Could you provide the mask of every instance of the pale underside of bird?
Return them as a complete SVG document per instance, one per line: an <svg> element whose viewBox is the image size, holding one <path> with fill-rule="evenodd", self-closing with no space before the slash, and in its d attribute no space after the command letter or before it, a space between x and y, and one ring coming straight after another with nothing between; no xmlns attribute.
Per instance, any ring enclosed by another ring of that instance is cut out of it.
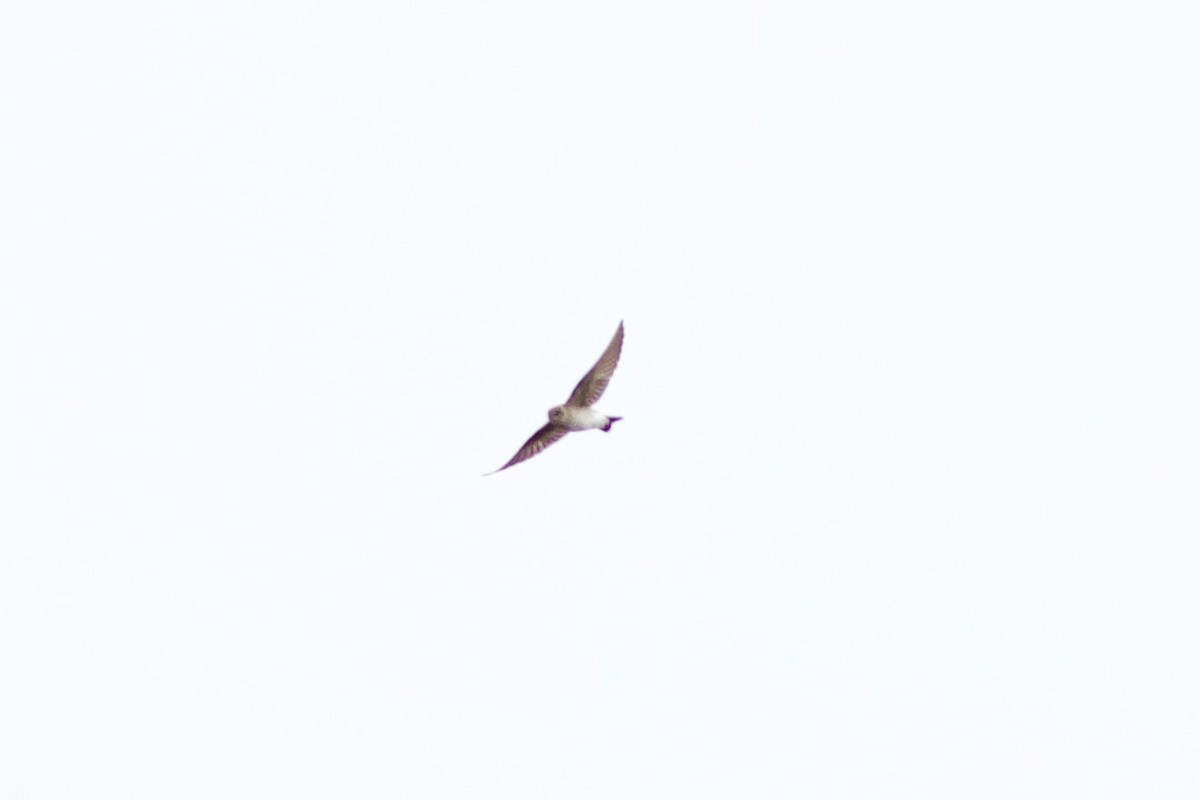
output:
<svg viewBox="0 0 1200 800"><path fill-rule="evenodd" d="M526 441L513 457L503 466L489 475L499 472L536 455L571 432L593 429L609 431L613 423L622 417L607 416L593 409L592 405L600 399L613 375L620 357L624 333L622 321L609 344L594 366L578 383L565 403L550 409L548 413L549 421Z"/></svg>

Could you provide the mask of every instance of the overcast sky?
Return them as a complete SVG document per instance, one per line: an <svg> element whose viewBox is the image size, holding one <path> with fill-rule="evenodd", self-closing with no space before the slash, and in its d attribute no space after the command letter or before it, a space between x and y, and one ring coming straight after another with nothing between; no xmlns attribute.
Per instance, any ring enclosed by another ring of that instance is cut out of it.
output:
<svg viewBox="0 0 1200 800"><path fill-rule="evenodd" d="M227 798L1194 798L1200 795L1200 504L1200 127L1197 11L1187 2L460 3L18 3L0 30L0 794L21 800ZM609 433L576 433L529 461L492 477L592 365L623 318L623 360L598 409L625 419Z"/></svg>

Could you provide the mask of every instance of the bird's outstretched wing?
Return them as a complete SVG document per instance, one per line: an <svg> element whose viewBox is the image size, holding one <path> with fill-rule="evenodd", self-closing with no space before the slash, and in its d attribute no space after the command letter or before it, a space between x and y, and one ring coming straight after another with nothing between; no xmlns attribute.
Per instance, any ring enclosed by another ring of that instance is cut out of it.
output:
<svg viewBox="0 0 1200 800"><path fill-rule="evenodd" d="M594 404L603 394L618 364L622 347L624 330L622 321L608 346L597 362L575 387L565 405L580 407L588 407Z"/></svg>
<svg viewBox="0 0 1200 800"><path fill-rule="evenodd" d="M568 433L567 429L548 422L525 442L515 455L503 466L489 475L498 473L539 453L562 438Z"/></svg>

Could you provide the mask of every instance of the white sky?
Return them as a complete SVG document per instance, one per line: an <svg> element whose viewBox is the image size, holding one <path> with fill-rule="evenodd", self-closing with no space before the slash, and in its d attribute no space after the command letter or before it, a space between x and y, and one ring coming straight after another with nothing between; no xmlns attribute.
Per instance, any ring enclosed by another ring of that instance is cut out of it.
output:
<svg viewBox="0 0 1200 800"><path fill-rule="evenodd" d="M0 795L13 798L1192 798L1200 796L1200 512L1199 27L1192 2L832 3L25 3L5 12L0 49ZM626 418L609 433L575 434L533 460L491 478L597 358L621 318L628 328L622 362L599 409Z"/></svg>

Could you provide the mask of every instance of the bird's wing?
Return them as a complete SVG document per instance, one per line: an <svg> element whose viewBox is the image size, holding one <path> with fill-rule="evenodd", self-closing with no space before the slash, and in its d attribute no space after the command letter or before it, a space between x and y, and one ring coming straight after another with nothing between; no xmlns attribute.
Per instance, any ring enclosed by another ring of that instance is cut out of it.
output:
<svg viewBox="0 0 1200 800"><path fill-rule="evenodd" d="M525 442L513 457L503 466L489 475L496 473L534 456L562 438L568 433L567 429L548 422Z"/></svg>
<svg viewBox="0 0 1200 800"><path fill-rule="evenodd" d="M597 362L575 387L565 405L580 407L588 407L594 404L603 394L617 366L622 348L624 330L622 321L608 346Z"/></svg>

